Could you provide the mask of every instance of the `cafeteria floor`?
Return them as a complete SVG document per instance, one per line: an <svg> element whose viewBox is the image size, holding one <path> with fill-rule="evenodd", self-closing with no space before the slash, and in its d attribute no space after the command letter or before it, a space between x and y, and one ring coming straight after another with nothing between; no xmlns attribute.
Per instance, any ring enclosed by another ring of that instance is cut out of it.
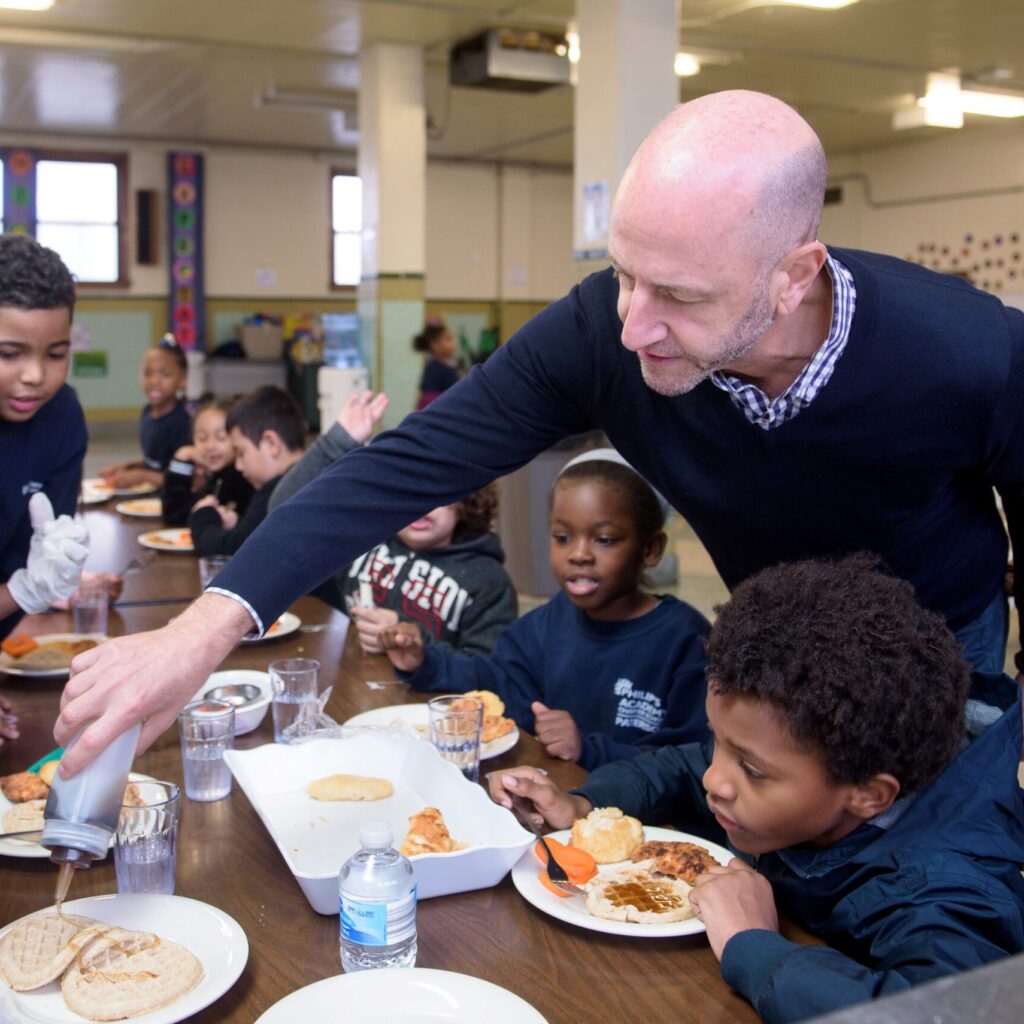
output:
<svg viewBox="0 0 1024 1024"><path fill-rule="evenodd" d="M692 530L681 516L675 515L668 527L670 550L676 554L679 568L677 583L666 589L680 599L689 602L712 620L714 606L723 602L729 595L705 549ZM138 457L137 428L135 424L101 424L90 428L91 438L85 462L85 476L94 476L101 466ZM1018 648L1018 620L1016 614L1011 614L1010 635L1007 649L1006 672L1014 674L1012 655ZM544 602L545 598L520 593L520 612L524 613Z"/></svg>

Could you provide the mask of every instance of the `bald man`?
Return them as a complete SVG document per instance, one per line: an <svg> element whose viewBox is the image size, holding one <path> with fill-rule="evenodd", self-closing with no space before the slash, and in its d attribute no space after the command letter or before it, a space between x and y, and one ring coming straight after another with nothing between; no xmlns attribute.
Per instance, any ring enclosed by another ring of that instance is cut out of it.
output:
<svg viewBox="0 0 1024 1024"><path fill-rule="evenodd" d="M426 410L339 461L265 520L206 593L167 628L110 642L76 659L55 733L62 743L88 726L61 771L74 773L130 725L143 720L140 749L152 742L242 635L269 626L292 601L429 509L450 503L522 465L560 439L598 427L692 524L729 587L775 562L869 550L914 584L922 603L943 613L977 667L999 680L1007 619L1002 587L1008 541L993 498L993 485L1019 510L1024 479L1024 315L959 281L888 257L833 248L816 240L825 183L825 158L814 132L790 107L764 94L726 91L680 106L656 128L636 153L616 195L609 244L612 269L591 276L517 332L494 356ZM982 700L1007 703L1013 692L994 683ZM1010 529L1024 551L1018 512Z"/></svg>

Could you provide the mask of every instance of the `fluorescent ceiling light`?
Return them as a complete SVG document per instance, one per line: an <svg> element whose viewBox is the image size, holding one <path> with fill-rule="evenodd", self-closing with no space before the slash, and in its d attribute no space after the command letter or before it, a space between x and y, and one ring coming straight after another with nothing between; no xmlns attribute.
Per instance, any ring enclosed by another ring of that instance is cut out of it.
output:
<svg viewBox="0 0 1024 1024"><path fill-rule="evenodd" d="M970 89L962 89L960 93L961 108L965 113L1008 118L1024 116L1024 94Z"/></svg>
<svg viewBox="0 0 1024 1024"><path fill-rule="evenodd" d="M0 8L7 9L34 11L43 11L48 10L53 7L55 0L0 0Z"/></svg>
<svg viewBox="0 0 1024 1024"><path fill-rule="evenodd" d="M771 0L769 5L792 6L824 10L836 10L856 3L859 0Z"/></svg>
<svg viewBox="0 0 1024 1024"><path fill-rule="evenodd" d="M701 64L697 57L690 53L682 52L677 52L674 59L673 69L677 77L690 77L698 74L701 69Z"/></svg>

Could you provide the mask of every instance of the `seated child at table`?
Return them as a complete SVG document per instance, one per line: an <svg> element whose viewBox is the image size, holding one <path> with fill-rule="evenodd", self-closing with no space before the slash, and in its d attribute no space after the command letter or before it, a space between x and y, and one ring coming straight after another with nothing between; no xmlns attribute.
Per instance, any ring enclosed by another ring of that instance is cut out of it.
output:
<svg viewBox="0 0 1024 1024"><path fill-rule="evenodd" d="M73 390L65 383L70 359L70 330L75 298L74 280L56 252L23 235L0 235L0 452L4 453L0 469L0 640L10 633L24 613L40 613L75 591L88 550L85 525L74 521L87 442L84 414ZM16 732L8 707L0 706L0 737Z"/></svg>
<svg viewBox="0 0 1024 1024"><path fill-rule="evenodd" d="M504 553L492 527L497 504L496 490L489 486L452 505L433 510L363 556L316 591L317 596L350 615L356 623L361 649L368 654L380 654L379 633L401 621L415 623L425 642L445 645L465 653L488 653L504 629L517 617L516 591L503 567ZM367 393L350 397L335 423L307 452L300 463L290 470L271 497L272 510L348 451L367 441L388 402L386 396Z"/></svg>
<svg viewBox="0 0 1024 1024"><path fill-rule="evenodd" d="M269 385L259 388L235 402L228 413L226 423L235 455L235 467L255 491L243 516L211 494L197 502L188 518L196 555L233 554L266 517L271 494L285 472L301 459L306 435L306 424L302 411L293 397L278 387Z"/></svg>
<svg viewBox="0 0 1024 1024"><path fill-rule="evenodd" d="M879 572L872 557L860 554L834 563L802 562L765 569L736 588L708 636L708 716L715 742L669 747L600 768L577 790L566 794L533 768L518 768L491 776L491 794L507 807L512 793L531 801L535 820L562 829L595 807L616 806L648 823L671 823L730 845L739 857L701 877L689 895L727 980L769 1023L801 1020L999 959L1024 949L1024 797L1016 779L1021 755L1021 708L1019 702L972 744L964 745L964 704L971 678L957 644L941 617L917 605L912 585ZM829 945L802 946L780 936L776 907Z"/></svg>
<svg viewBox="0 0 1024 1024"><path fill-rule="evenodd" d="M126 488L142 483L162 486L166 469L176 451L191 440L191 420L182 399L187 377L187 362L185 354L169 334L157 346L147 350L140 367L140 383L147 400L140 418L139 435L142 459L103 467L99 474L116 488Z"/></svg>
<svg viewBox="0 0 1024 1024"><path fill-rule="evenodd" d="M550 497L550 560L560 591L549 603L514 622L500 637L491 656L471 657L421 642L418 632L400 624L382 632L381 641L396 668L418 690L457 692L484 689L496 692L505 702L507 715L536 735L551 756L577 761L587 769L653 747L706 738L703 638L709 625L700 612L671 596L653 596L641 588L643 571L659 562L666 545L665 506L645 480L612 449L598 449L569 462L556 481Z"/></svg>
<svg viewBox="0 0 1024 1024"><path fill-rule="evenodd" d="M208 397L201 400L192 420L192 443L177 449L165 475L162 499L163 521L171 526L185 524L190 511L199 500L211 495L222 505L244 515L254 490L234 466L234 451L227 427L227 416L233 400Z"/></svg>

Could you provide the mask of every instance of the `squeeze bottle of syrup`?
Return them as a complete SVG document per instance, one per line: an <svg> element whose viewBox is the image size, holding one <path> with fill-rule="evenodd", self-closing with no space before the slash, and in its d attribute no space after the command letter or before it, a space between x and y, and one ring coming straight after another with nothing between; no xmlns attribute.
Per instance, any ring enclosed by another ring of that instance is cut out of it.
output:
<svg viewBox="0 0 1024 1024"><path fill-rule="evenodd" d="M93 861L105 857L117 826L126 786L141 726L136 725L118 737L87 766L70 780L56 773L44 810L44 826L41 844L50 850L50 859L60 865L57 898L58 906L66 893L74 869L89 867ZM79 731L67 746L66 751L72 750L82 735Z"/></svg>

